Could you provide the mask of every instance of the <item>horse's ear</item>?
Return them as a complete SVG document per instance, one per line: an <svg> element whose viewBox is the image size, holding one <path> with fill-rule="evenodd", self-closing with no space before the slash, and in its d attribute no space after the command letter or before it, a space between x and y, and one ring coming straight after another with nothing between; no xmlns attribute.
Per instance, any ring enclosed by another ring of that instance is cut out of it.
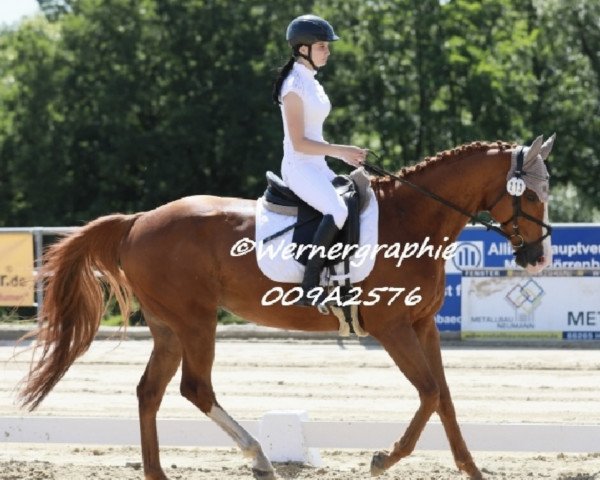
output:
<svg viewBox="0 0 600 480"><path fill-rule="evenodd" d="M541 135L536 138L532 144L528 149L526 154L525 161L526 162L536 158L539 153L543 143L543 136Z"/></svg>
<svg viewBox="0 0 600 480"><path fill-rule="evenodd" d="M554 141L556 137L556 133L553 133L552 136L545 141L540 150L540 154L543 160L547 159L552 149Z"/></svg>

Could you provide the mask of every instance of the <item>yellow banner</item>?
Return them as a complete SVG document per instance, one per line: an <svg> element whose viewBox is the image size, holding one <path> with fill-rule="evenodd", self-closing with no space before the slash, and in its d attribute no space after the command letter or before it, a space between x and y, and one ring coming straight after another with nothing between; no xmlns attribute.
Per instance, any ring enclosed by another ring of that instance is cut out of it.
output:
<svg viewBox="0 0 600 480"><path fill-rule="evenodd" d="M34 279L33 274L34 266L33 243L33 235L30 233L0 233L0 306L34 306Z"/></svg>

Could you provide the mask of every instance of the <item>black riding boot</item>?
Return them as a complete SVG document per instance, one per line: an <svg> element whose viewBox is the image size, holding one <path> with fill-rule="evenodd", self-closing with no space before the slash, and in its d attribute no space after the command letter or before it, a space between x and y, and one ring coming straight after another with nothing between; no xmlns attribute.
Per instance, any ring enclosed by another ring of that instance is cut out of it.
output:
<svg viewBox="0 0 600 480"><path fill-rule="evenodd" d="M335 223L332 215L324 215L315 233L312 243L315 249L323 246L326 254L322 255L321 249L308 259L305 269L303 280L301 284L303 295L293 304L300 306L317 306L320 302L307 297L307 293L312 289L318 286L322 269L326 261L326 256L327 252L339 230Z"/></svg>

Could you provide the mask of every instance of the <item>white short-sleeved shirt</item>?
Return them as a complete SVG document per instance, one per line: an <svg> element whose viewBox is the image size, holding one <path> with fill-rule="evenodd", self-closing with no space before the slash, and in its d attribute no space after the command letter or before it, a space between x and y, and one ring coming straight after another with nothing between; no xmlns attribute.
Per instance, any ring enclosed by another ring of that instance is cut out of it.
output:
<svg viewBox="0 0 600 480"><path fill-rule="evenodd" d="M317 141L323 141L323 124L331 109L331 103L321 84L315 79L316 71L311 70L297 61L283 83L280 94L281 101L290 91L295 93L303 100L304 122L305 134L306 138ZM325 163L324 155L308 155L294 150L289 134L285 116L285 108L282 102L281 108L284 130L283 148L284 152L283 162L293 162L299 160L306 160L319 163Z"/></svg>

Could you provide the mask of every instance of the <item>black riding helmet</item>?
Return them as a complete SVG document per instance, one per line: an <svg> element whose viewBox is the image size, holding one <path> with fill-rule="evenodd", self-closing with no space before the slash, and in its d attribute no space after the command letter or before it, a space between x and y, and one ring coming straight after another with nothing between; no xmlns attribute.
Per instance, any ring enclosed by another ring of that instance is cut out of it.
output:
<svg viewBox="0 0 600 480"><path fill-rule="evenodd" d="M286 33L286 38L291 47L293 48L305 45L309 46L318 41L337 41L339 38L335 33L332 26L325 20L315 15L303 15L296 18L288 25Z"/></svg>
<svg viewBox="0 0 600 480"><path fill-rule="evenodd" d="M340 39L335 33L332 26L324 19L315 15L308 14L297 17L288 25L286 33L286 39L292 48L295 55L301 56L310 62L313 68L317 69L312 60L311 55L311 50L312 44L321 41L331 42ZM308 55L304 55L299 52L299 48L304 45L308 46L309 51Z"/></svg>

